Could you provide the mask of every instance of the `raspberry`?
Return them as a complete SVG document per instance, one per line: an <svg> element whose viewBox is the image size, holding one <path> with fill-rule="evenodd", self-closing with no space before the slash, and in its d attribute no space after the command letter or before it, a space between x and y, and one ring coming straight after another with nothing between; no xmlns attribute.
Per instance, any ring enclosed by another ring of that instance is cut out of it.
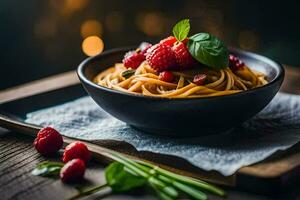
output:
<svg viewBox="0 0 300 200"><path fill-rule="evenodd" d="M161 71L169 70L171 69L175 69L177 66L176 59L175 55L170 46L169 46L162 44L157 44L153 46L147 51L146 59L151 67L156 70L160 72Z"/></svg>
<svg viewBox="0 0 300 200"><path fill-rule="evenodd" d="M173 52L174 51L176 58L176 60L181 69L186 69L190 68L196 64L196 62L194 58L192 57L187 48L184 42L176 42L172 48Z"/></svg>
<svg viewBox="0 0 300 200"><path fill-rule="evenodd" d="M185 44L183 45L186 45L188 43L189 39L190 38L186 38L181 42Z"/></svg>
<svg viewBox="0 0 300 200"><path fill-rule="evenodd" d="M173 76L172 72L168 71L164 71L160 73L159 76L159 80L167 82L172 82L174 79L174 74Z"/></svg>
<svg viewBox="0 0 300 200"><path fill-rule="evenodd" d="M197 85L204 85L206 79L206 75L204 74L198 74L194 76L193 82Z"/></svg>
<svg viewBox="0 0 300 200"><path fill-rule="evenodd" d="M147 50L153 45L151 44L146 42L142 42L139 46L138 49L140 49L142 54L146 56Z"/></svg>
<svg viewBox="0 0 300 200"><path fill-rule="evenodd" d="M145 59L145 55L143 53L135 51L130 51L126 53L124 57L123 62L124 66L128 68L130 67L134 69L138 68L138 67Z"/></svg>
<svg viewBox="0 0 300 200"><path fill-rule="evenodd" d="M234 71L238 70L244 66L245 64L235 56L231 54L229 57L229 66L232 71Z"/></svg>
<svg viewBox="0 0 300 200"><path fill-rule="evenodd" d="M82 179L84 175L85 171L85 162L80 159L73 159L64 165L60 171L60 177L63 182L76 182Z"/></svg>
<svg viewBox="0 0 300 200"><path fill-rule="evenodd" d="M71 160L76 158L80 158L81 159L86 163L89 161L90 157L90 153L86 145L83 143L79 141L75 141L77 142L73 142L67 146L66 147L64 151L62 159L64 163L66 163Z"/></svg>
<svg viewBox="0 0 300 200"><path fill-rule="evenodd" d="M41 154L45 156L53 155L55 153L63 146L63 139L59 132L57 131L53 128L49 127L44 127L46 128L43 128L39 131L35 140L34 141L34 145L37 151Z"/></svg>
<svg viewBox="0 0 300 200"><path fill-rule="evenodd" d="M171 48L176 41L177 43L177 39L173 36L170 36L160 41L160 44L165 44L163 45L171 46Z"/></svg>

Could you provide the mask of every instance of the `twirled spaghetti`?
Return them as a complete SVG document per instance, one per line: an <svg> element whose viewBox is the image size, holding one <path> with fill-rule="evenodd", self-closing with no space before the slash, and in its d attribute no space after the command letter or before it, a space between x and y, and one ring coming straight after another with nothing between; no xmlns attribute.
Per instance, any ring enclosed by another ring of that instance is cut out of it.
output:
<svg viewBox="0 0 300 200"><path fill-rule="evenodd" d="M244 91L261 86L268 83L264 74L253 70L245 66L240 69L233 72L229 67L224 69L217 70L200 67L197 69L181 71L174 71L175 80L172 83L159 80L159 74L148 65L146 61L143 61L135 71L133 75L128 78L123 77L124 71L129 70L121 63L116 63L114 67L109 68L99 74L94 78L94 82L99 85L116 90L128 93L136 94L140 94L148 96L168 98L199 98L203 97L227 95ZM191 81L196 74L206 74L206 80L204 85L197 85Z"/></svg>

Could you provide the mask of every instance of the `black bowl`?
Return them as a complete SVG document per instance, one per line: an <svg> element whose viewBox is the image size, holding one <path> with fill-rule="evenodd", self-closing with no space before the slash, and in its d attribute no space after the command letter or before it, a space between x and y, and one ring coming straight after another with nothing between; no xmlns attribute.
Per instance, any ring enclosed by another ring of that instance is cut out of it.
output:
<svg viewBox="0 0 300 200"><path fill-rule="evenodd" d="M100 86L92 82L92 79L100 72L116 63L121 61L125 52L131 48L121 48L104 52L97 56L88 58L81 63L78 68L78 76L85 89L98 105L110 114L120 120L134 127L156 135L164 135L181 137L206 135L220 132L231 128L239 124L252 117L264 108L273 98L278 91L282 83L284 76L284 70L283 66L267 58L253 53L231 48L230 51L241 59L251 68L265 73L268 77L269 83L261 87L239 93L223 96L189 99L172 99L142 96L121 92Z"/></svg>

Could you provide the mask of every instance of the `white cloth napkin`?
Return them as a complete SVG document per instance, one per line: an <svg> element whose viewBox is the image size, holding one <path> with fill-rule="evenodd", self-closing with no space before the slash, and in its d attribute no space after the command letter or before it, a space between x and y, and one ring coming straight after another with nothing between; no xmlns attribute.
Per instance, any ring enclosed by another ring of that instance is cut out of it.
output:
<svg viewBox="0 0 300 200"><path fill-rule="evenodd" d="M286 149L300 141L300 96L281 93L279 93L265 109L255 117L236 128L230 131L205 137L181 139L163 138L143 133L132 128L109 115L96 105L90 97L85 97L60 105L27 114L26 122L46 126L53 126L63 134L69 136L81 139L92 140L111 139L116 140L125 141L131 144L138 150L154 152L164 154L173 155L184 158L194 165L205 170L215 170L228 177L242 167L261 161L277 151Z"/></svg>

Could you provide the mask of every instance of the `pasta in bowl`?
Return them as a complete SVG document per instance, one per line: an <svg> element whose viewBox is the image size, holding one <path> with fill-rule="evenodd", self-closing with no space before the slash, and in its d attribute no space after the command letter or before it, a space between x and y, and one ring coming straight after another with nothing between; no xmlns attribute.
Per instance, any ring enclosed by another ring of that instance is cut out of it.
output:
<svg viewBox="0 0 300 200"><path fill-rule="evenodd" d="M265 57L255 54L236 49L230 49L230 52L240 57L252 69L264 73L268 81L265 85L232 94L220 96L213 96L197 98L163 98L125 92L99 85L94 82L96 76L110 67L117 61L121 61L124 55L130 48L121 48L107 51L97 56L88 58L79 65L77 72L80 80L87 92L99 106L114 117L138 129L145 131L146 133L161 136L184 137L197 137L202 135L215 134L233 127L252 117L264 108L273 98L278 91L282 83L284 76L284 69L281 65Z"/></svg>
<svg viewBox="0 0 300 200"><path fill-rule="evenodd" d="M128 70L123 63L118 63L114 66L102 72L93 79L95 83L102 86L120 91L133 94L140 94L153 97L172 98L196 98L214 96L218 96L232 94L244 91L265 85L267 83L266 76L262 73L251 69L245 66L241 69L237 70L234 72L229 68L218 70L211 70L203 67L196 70L189 70L184 72L180 71L176 71L172 72L174 79L173 83L160 80L159 73L152 69L150 65L144 60L135 71L132 71L132 76L126 79L127 78L122 75L128 71ZM205 77L207 84L199 85L192 82L199 73Z"/></svg>
<svg viewBox="0 0 300 200"><path fill-rule="evenodd" d="M164 39L155 44L144 43L137 48L123 48L110 50L93 57L88 58L80 64L77 71L79 79L90 96L100 107L113 116L133 127L148 133L161 136L184 137L198 136L218 133L232 128L252 117L264 108L273 98L281 86L284 76L284 69L280 64L260 55L232 48L227 48L222 41L206 33L200 33L187 38L187 33L180 30L189 30L189 24L187 20L177 23L173 30L174 35Z"/></svg>

